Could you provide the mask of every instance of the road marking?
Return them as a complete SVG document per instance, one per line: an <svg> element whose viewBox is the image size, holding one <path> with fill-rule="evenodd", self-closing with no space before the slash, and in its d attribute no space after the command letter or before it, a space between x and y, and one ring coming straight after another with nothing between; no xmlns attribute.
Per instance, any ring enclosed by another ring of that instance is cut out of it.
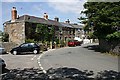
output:
<svg viewBox="0 0 120 80"><path fill-rule="evenodd" d="M40 62L40 58L45 54L44 52L37 58L39 67L43 72L44 73L46 74L47 73L46 70L45 71Z"/></svg>
<svg viewBox="0 0 120 80"><path fill-rule="evenodd" d="M32 59L31 57L31 60L35 60L33 59L36 58L36 55L34 55Z"/></svg>
<svg viewBox="0 0 120 80"><path fill-rule="evenodd" d="M45 71L41 64L40 60L41 58L46 52L43 52L44 53L40 54L41 55L37 58L39 67L43 72L44 73L46 74L47 73L46 70ZM48 53L48 51L52 51L56 49L51 49L47 51Z"/></svg>
<svg viewBox="0 0 120 80"><path fill-rule="evenodd" d="M42 64L38 63L39 67L41 67L41 65Z"/></svg>

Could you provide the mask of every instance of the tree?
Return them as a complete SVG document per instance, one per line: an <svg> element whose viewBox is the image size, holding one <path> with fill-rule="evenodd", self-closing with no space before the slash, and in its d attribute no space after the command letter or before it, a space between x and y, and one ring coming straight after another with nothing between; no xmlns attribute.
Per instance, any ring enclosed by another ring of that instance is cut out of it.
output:
<svg viewBox="0 0 120 80"><path fill-rule="evenodd" d="M79 20L83 20L82 23L86 24L85 30L86 29L91 29L91 27L94 31L94 33L92 33L100 39L101 38L109 38L109 39L113 38L114 35L114 39L120 39L120 31L119 33L120 29L120 2L86 2L84 5L85 10L81 12L81 14L85 14L86 16L86 18L82 17L78 18Z"/></svg>
<svg viewBox="0 0 120 80"><path fill-rule="evenodd" d="M37 37L37 40L46 41L52 41L52 40L54 36L54 27L52 26L48 27L48 25L38 24L37 23L36 31L37 35L36 33Z"/></svg>
<svg viewBox="0 0 120 80"><path fill-rule="evenodd" d="M9 34L3 32L2 35L2 41L4 42L8 42L9 40Z"/></svg>

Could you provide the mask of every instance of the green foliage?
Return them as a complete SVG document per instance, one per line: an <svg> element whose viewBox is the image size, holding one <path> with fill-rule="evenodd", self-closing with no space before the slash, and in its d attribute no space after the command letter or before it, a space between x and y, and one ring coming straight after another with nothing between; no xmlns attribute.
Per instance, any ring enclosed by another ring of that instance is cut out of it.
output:
<svg viewBox="0 0 120 80"><path fill-rule="evenodd" d="M79 20L83 20L81 21L86 24L85 30L88 30L89 32L89 28L93 28L94 32L95 35L99 38L106 38L106 36L110 34L112 36L113 33L115 39L119 39L117 37L120 35L114 34L119 31L116 29L120 27L120 2L86 2L84 5L85 11L82 11L81 14L85 14L87 18L81 18L80 16ZM112 38L114 37L109 37L109 39Z"/></svg>
<svg viewBox="0 0 120 80"><path fill-rule="evenodd" d="M97 37L93 34L95 33L91 32L88 34L90 39L96 39Z"/></svg>
<svg viewBox="0 0 120 80"><path fill-rule="evenodd" d="M3 32L2 35L2 41L4 42L8 42L9 40L9 34Z"/></svg>
<svg viewBox="0 0 120 80"><path fill-rule="evenodd" d="M113 34L109 34L105 37L109 40L120 40L120 32L114 32Z"/></svg>
<svg viewBox="0 0 120 80"><path fill-rule="evenodd" d="M33 39L26 39L25 42L28 43L36 43L38 42Z"/></svg>
<svg viewBox="0 0 120 80"><path fill-rule="evenodd" d="M59 39L55 39L56 44L59 44Z"/></svg>
<svg viewBox="0 0 120 80"><path fill-rule="evenodd" d="M37 24L36 31L37 34L36 34L38 38L38 40L41 40L42 42L47 41L52 41L54 36L54 27L52 26L48 27L47 25L39 24Z"/></svg>

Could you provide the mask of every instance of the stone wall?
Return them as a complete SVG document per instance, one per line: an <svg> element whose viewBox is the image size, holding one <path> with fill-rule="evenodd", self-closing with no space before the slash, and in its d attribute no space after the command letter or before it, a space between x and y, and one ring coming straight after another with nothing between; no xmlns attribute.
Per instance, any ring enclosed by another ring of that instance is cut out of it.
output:
<svg viewBox="0 0 120 80"><path fill-rule="evenodd" d="M4 31L9 34L9 42L13 42L17 44L20 44L25 42L25 23L23 22L13 22L6 24L4 27Z"/></svg>
<svg viewBox="0 0 120 80"><path fill-rule="evenodd" d="M3 48L6 48L4 49L8 52L10 52L11 49L17 46L18 46L18 45L14 43L4 42L5 43L0 43Z"/></svg>
<svg viewBox="0 0 120 80"><path fill-rule="evenodd" d="M99 41L100 49L104 51L112 52L120 54L120 41L119 40L109 41L108 41L104 39L100 39Z"/></svg>

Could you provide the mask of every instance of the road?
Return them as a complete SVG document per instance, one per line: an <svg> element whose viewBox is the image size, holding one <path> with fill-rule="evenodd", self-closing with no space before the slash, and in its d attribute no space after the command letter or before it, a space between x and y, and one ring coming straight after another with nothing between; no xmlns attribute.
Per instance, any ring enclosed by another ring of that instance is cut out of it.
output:
<svg viewBox="0 0 120 80"><path fill-rule="evenodd" d="M38 58L40 54L34 55L34 54L20 55L19 55L6 54L1 56L0 57L2 57L5 61L7 66L5 67L8 69L13 69L22 68L20 69L29 68L39 68L38 63L36 62L38 62L37 58Z"/></svg>
<svg viewBox="0 0 120 80"><path fill-rule="evenodd" d="M95 72L93 73L96 73L100 71L107 70L113 70L118 71L118 59L117 57L103 54L99 53L101 52L96 52L90 48L93 48L91 47L85 47L89 45L81 45L83 46L72 47L68 47L52 50L50 50L43 53L45 54L41 54L33 55L35 54L23 55L14 55L10 54L0 55L0 57L2 57L5 61L7 65L6 67L7 69L11 69L22 68L20 69L27 68L40 68L44 70L46 70L52 67L52 68L65 67L72 68L76 68L80 70L91 70Z"/></svg>
<svg viewBox="0 0 120 80"><path fill-rule="evenodd" d="M65 67L76 68L82 70L91 70L95 72L93 73L96 73L100 71L107 70L113 70L118 71L118 58L114 56L102 54L100 52L96 52L90 48L93 48L91 47L86 47L89 45L83 45L81 46L73 47L69 47L61 48L59 49L46 52L41 58L40 60L42 67L46 70L52 67L52 68ZM91 45L93 44L88 44Z"/></svg>

